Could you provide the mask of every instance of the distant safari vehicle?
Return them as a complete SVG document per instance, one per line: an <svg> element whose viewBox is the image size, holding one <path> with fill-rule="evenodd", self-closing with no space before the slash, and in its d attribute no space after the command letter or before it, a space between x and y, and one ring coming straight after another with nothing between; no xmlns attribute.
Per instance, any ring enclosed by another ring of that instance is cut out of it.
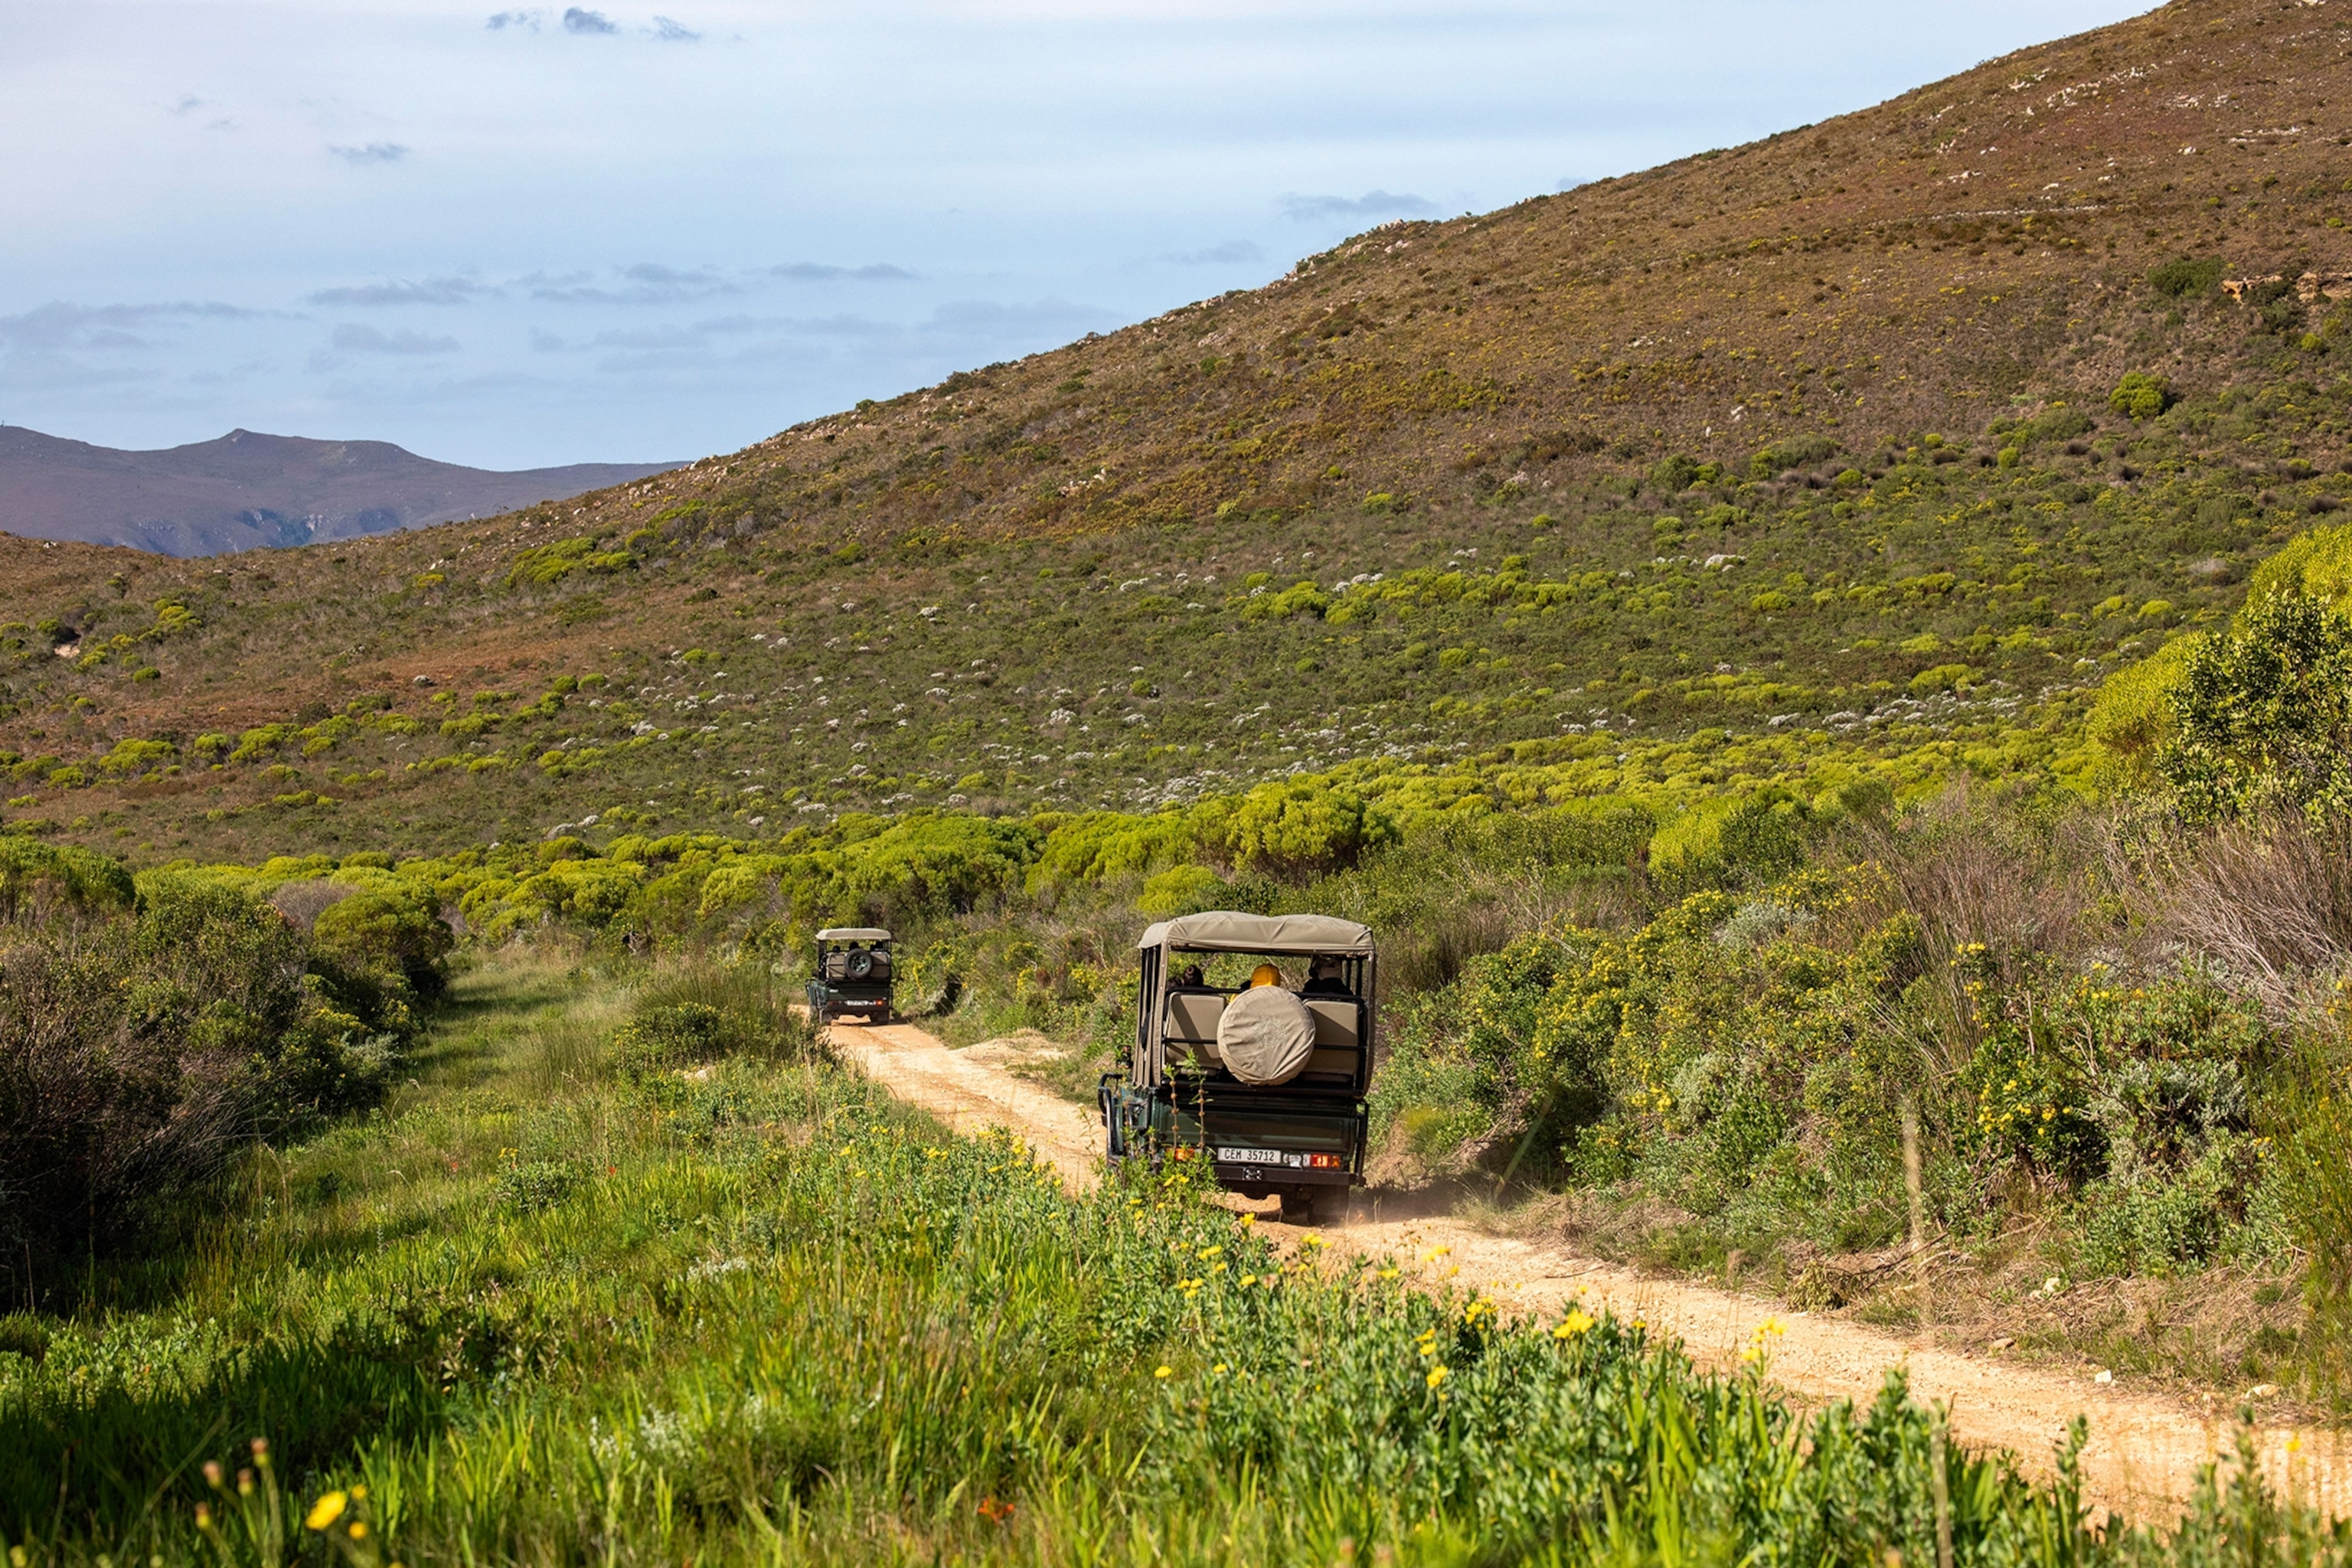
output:
<svg viewBox="0 0 2352 1568"><path fill-rule="evenodd" d="M811 1018L821 1026L848 1014L862 1014L869 1024L888 1023L892 1008L892 933L877 928L827 928L815 932L816 962L806 991Z"/></svg>
<svg viewBox="0 0 2352 1568"><path fill-rule="evenodd" d="M1137 1035L1128 1068L1104 1076L1097 1091L1112 1163L1134 1157L1206 1160L1221 1185L1253 1198L1278 1195L1286 1219L1337 1218L1362 1177L1368 1123L1365 1103L1373 1058L1375 943L1367 927L1326 916L1206 912L1153 924L1140 937ZM1285 985L1284 964L1302 984Z"/></svg>

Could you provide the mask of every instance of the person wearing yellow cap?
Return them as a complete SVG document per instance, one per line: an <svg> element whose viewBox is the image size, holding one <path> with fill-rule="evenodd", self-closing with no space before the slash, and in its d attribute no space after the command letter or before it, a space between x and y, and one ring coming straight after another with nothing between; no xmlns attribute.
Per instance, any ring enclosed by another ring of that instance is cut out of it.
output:
<svg viewBox="0 0 2352 1568"><path fill-rule="evenodd" d="M1253 972L1249 983L1249 988L1253 989L1265 987L1278 986L1282 985L1282 977L1278 969L1270 963L1260 963Z"/></svg>

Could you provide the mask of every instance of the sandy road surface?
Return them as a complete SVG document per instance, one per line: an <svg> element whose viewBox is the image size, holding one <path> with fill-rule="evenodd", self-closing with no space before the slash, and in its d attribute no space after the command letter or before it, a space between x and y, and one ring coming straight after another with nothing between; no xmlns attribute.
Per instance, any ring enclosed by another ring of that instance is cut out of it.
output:
<svg viewBox="0 0 2352 1568"><path fill-rule="evenodd" d="M1347 1223L1321 1233L1332 1246L1391 1258L1430 1280L1487 1290L1516 1310L1555 1318L1572 1302L1607 1308L1677 1338L1701 1363L1730 1367L1767 1319L1786 1330L1769 1338L1771 1380L1805 1403L1874 1399L1887 1369L1907 1364L1915 1396L1948 1404L1954 1436L1974 1447L2011 1449L2030 1471L2049 1472L2052 1446L2078 1412L2091 1421L2091 1440L2082 1458L2087 1501L2139 1518L2170 1511L2194 1488L2200 1467L2234 1448L2233 1412L2218 1405L2208 1412L2055 1369L2013 1365L1910 1342L1856 1323L1790 1312L1757 1298L1643 1276L1549 1245L1496 1236L1447 1217L1383 1218L1378 1194L1361 1197ZM921 1029L901 1026L835 1026L831 1037L845 1058L900 1098L926 1109L961 1132L997 1127L1017 1132L1076 1190L1099 1177L1103 1133L1092 1113L1013 1075L987 1047L954 1051ZM2261 1462L2274 1485L2302 1500L2352 1513L2352 1445L2333 1433L2266 1427L2256 1434ZM1268 1235L1296 1238L1294 1228L1269 1223Z"/></svg>

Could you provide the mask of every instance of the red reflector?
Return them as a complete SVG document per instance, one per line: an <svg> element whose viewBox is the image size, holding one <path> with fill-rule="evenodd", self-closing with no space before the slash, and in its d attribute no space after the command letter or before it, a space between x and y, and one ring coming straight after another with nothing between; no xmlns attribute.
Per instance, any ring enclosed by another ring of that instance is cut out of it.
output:
<svg viewBox="0 0 2352 1568"><path fill-rule="evenodd" d="M1339 1168L1343 1163L1342 1158L1337 1154L1322 1153L1315 1153L1308 1157L1310 1168L1328 1169Z"/></svg>
<svg viewBox="0 0 2352 1568"><path fill-rule="evenodd" d="M1195 1157L1196 1151L1189 1146L1177 1145L1170 1151L1171 1158L1180 1161L1189 1161Z"/></svg>

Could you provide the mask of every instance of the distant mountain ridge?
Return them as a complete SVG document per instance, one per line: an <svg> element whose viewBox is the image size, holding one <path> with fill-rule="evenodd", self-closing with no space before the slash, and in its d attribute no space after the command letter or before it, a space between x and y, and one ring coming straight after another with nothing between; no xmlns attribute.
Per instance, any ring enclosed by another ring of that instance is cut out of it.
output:
<svg viewBox="0 0 2352 1568"><path fill-rule="evenodd" d="M121 545L181 557L320 542L494 514L539 501L567 497L666 471L677 463L585 464L514 471L486 470L436 461L382 441L329 441L236 430L212 441L144 452L113 449L7 426L0 428L0 531L31 537Z"/></svg>

